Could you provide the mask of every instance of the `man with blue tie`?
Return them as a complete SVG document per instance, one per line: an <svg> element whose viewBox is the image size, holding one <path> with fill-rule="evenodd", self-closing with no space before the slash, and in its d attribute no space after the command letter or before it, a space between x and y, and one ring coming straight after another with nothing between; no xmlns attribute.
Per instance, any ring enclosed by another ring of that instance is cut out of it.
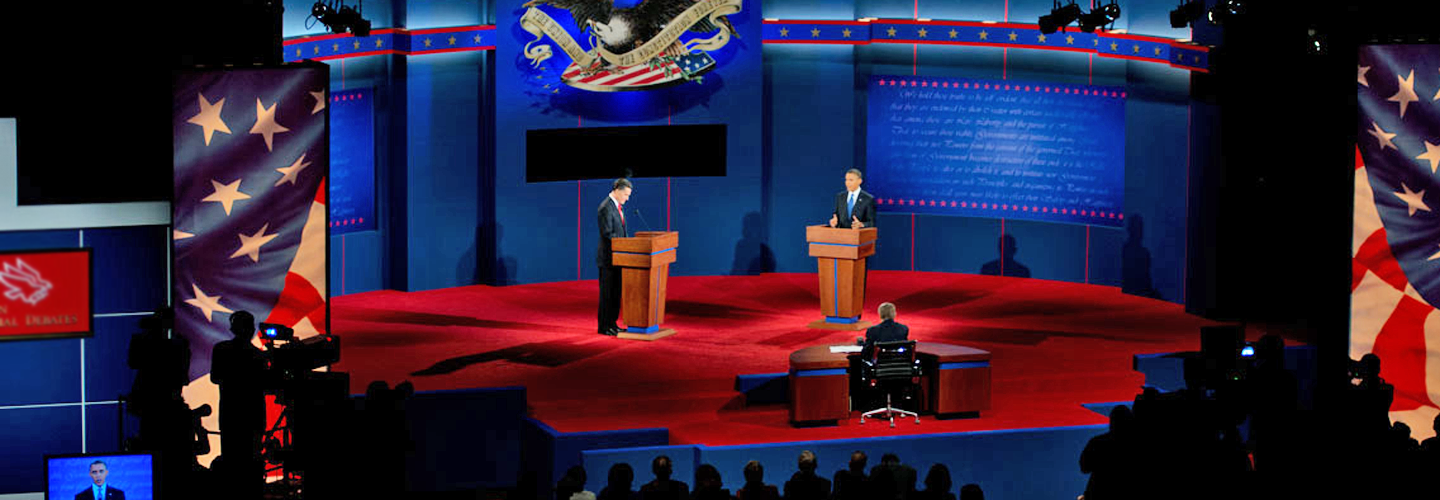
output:
<svg viewBox="0 0 1440 500"><path fill-rule="evenodd" d="M111 487L105 483L108 476L108 467L103 461L97 460L91 463L89 470L89 474L92 479L93 484L85 490L75 495L75 500L124 500L125 496L124 491Z"/></svg>
<svg viewBox="0 0 1440 500"><path fill-rule="evenodd" d="M834 213L829 221L829 227L849 227L855 229L876 226L876 212L874 198L871 194L860 189L864 177L859 169L851 168L845 174L846 191L837 194Z"/></svg>

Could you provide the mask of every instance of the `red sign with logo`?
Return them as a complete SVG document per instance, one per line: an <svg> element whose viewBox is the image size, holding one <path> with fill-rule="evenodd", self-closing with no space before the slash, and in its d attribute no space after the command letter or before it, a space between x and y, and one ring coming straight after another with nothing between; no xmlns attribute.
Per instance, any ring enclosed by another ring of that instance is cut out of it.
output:
<svg viewBox="0 0 1440 500"><path fill-rule="evenodd" d="M83 336L92 334L91 249L65 249L32 251L0 252L0 340L74 336Z"/></svg>

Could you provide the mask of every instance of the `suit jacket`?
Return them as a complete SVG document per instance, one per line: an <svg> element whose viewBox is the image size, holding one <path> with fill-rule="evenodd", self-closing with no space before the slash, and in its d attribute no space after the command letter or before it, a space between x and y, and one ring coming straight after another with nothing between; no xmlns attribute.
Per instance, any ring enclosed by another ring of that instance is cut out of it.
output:
<svg viewBox="0 0 1440 500"><path fill-rule="evenodd" d="M125 493L121 490L107 485L105 493L106 498L103 500L125 500ZM85 488L85 490L75 495L75 500L95 500L93 486Z"/></svg>
<svg viewBox="0 0 1440 500"><path fill-rule="evenodd" d="M884 342L908 340L908 326L899 323L891 319L871 327L867 329L866 333L864 346L862 350L862 359L868 360L876 342Z"/></svg>
<svg viewBox="0 0 1440 500"><path fill-rule="evenodd" d="M643 485L640 491L640 496L642 500L686 500L690 497L688 485L682 482L671 479L661 482L658 478L654 481Z"/></svg>
<svg viewBox="0 0 1440 500"><path fill-rule="evenodd" d="M852 215L856 217L863 223L864 227L876 227L876 212L874 196L862 189L858 193ZM847 207L848 191L842 191L836 195L835 209L834 214L837 220L837 227L849 228L851 224L851 219L847 214Z"/></svg>
<svg viewBox="0 0 1440 500"><path fill-rule="evenodd" d="M599 244L597 250L597 267L613 267L611 242L611 238L629 236L619 210L608 194L597 209L597 217L599 232Z"/></svg>
<svg viewBox="0 0 1440 500"><path fill-rule="evenodd" d="M829 498L831 493L831 481L812 473L796 472L789 481L784 484L784 500L824 500Z"/></svg>

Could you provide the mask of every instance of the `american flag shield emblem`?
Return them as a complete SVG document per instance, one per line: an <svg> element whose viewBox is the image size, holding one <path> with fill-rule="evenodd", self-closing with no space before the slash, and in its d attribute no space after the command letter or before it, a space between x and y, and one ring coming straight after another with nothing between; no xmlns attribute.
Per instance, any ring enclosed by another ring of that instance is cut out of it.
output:
<svg viewBox="0 0 1440 500"><path fill-rule="evenodd" d="M576 63L571 63L561 78L565 83L574 87L594 91L615 91L640 90L701 79L701 75L715 67L715 60L706 53L696 53L674 58L658 58L647 63L588 73Z"/></svg>
<svg viewBox="0 0 1440 500"><path fill-rule="evenodd" d="M1403 421L1412 429L1412 437L1422 440L1433 435L1432 422L1440 407L1440 314L1434 305L1440 304L1440 76L1440 45L1378 45L1361 47L1357 69L1359 131L1356 155L1352 256L1352 281L1350 357L1356 359L1372 351L1381 358L1381 376L1396 389L1390 411L1391 421Z"/></svg>
<svg viewBox="0 0 1440 500"><path fill-rule="evenodd" d="M328 112L329 68L319 64L288 67L179 72L175 75L172 112L174 185L172 210L174 327L191 345L190 383L183 394L192 408L208 402L215 409L219 393L209 379L212 346L232 337L228 327L231 313L243 310L252 313L258 322L278 323L295 328L297 338L328 331L327 239ZM212 449L218 450L218 439L212 436Z"/></svg>

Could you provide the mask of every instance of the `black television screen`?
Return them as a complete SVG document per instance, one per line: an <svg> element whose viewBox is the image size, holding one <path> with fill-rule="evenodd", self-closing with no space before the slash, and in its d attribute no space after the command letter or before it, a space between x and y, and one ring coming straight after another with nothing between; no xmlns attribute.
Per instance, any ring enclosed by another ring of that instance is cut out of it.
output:
<svg viewBox="0 0 1440 500"><path fill-rule="evenodd" d="M626 177L686 177L726 175L726 124L710 125L637 126L629 127L598 127L528 130L526 138L526 182L543 182Z"/></svg>

